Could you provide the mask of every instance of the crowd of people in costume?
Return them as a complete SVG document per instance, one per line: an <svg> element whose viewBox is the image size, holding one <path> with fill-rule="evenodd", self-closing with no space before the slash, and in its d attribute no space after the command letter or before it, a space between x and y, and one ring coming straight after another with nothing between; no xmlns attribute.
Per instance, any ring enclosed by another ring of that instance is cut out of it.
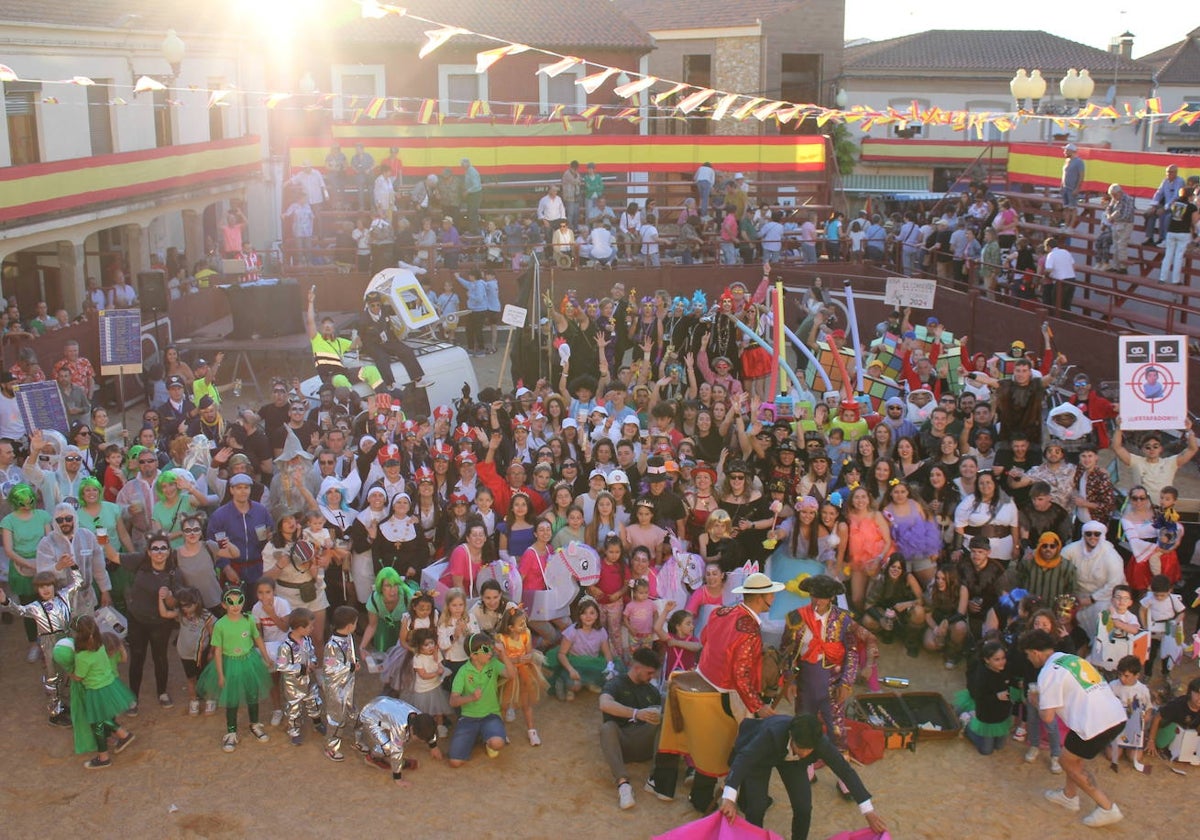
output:
<svg viewBox="0 0 1200 840"><path fill-rule="evenodd" d="M623 755L656 759L647 789L659 799L675 797L681 755L688 755L692 804L762 821L766 791L719 783L745 748L769 763L782 743L811 773L824 761L875 827L869 794L844 761L846 705L859 681L876 680L879 645L900 644L909 656L938 655L950 670L965 666L965 733L984 755L1011 738L1027 742L1026 761L1038 761L1046 722L1050 772L1070 777L1051 800L1077 811L1077 785L1098 801L1088 825L1116 821L1121 813L1079 770L1101 734L1048 710L1045 661L1089 687L1111 670L1111 718L1146 720L1132 766L1196 722L1200 686L1169 700L1188 592L1173 477L1199 449L1191 428L1123 436L1115 408L1081 371L1059 383L1065 362L1045 328L1039 353L1020 341L944 365L943 326L931 317L918 332L908 311L891 313L841 375L849 383L858 365L896 392L877 402L798 381L781 400L764 339L773 327L766 276L757 290L731 286L715 302L627 292L619 282L602 301L568 297L550 313L558 348L552 375L506 394L491 388L411 417L383 382L366 402L331 380L313 401L298 394L298 381L275 380L269 403L229 419L188 397L176 376L128 450L95 436L36 432L5 474L8 510L0 522L9 575L2 610L21 616L55 724L72 726L89 768L107 768L132 740L148 652L155 676L148 700L172 708L170 684L184 674L189 715L226 714L221 749L235 751L244 733L265 742L275 727L299 747L311 728L329 760L342 761L352 745L405 786L405 746L415 736L457 768L479 747L496 758L518 718L530 745L541 745L536 709L547 693L567 703L595 691L609 731L605 751L623 809L636 804ZM810 351L853 343L832 322L820 286L808 293L797 337ZM599 569L551 610L541 595L565 586L550 570L553 555L586 545ZM785 584L808 598L772 639L764 616ZM779 558L812 560L821 572L791 583L766 576ZM808 833L807 787L787 776L795 837ZM1109 662L1114 644L1150 632L1140 660ZM1131 469L1132 481L1118 485L1100 458L1105 448ZM365 668L380 674L382 696L367 698L356 680ZM760 728L782 701L792 705L797 719ZM1087 746L1059 748L1058 718ZM1158 668L1158 702L1135 687ZM680 705L682 725L662 712L668 696ZM899 359L899 374L888 375L885 350Z"/></svg>

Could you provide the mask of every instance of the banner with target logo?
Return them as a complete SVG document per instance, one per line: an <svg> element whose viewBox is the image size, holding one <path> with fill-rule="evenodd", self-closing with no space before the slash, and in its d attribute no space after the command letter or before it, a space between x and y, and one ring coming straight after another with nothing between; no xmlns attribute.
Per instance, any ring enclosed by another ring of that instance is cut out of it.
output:
<svg viewBox="0 0 1200 840"><path fill-rule="evenodd" d="M1123 430L1131 431L1184 429L1187 417L1187 345L1185 336L1121 336L1120 341L1120 417Z"/></svg>

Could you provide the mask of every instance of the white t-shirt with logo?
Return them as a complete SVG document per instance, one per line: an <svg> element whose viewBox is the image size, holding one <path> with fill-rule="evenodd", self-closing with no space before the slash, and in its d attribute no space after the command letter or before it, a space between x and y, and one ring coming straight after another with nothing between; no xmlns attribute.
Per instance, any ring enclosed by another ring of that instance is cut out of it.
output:
<svg viewBox="0 0 1200 840"><path fill-rule="evenodd" d="M1055 709L1068 728L1083 740L1089 740L1118 725L1124 725L1127 718L1122 703L1114 694L1095 666L1075 655L1055 652L1041 669L1038 679L1039 706L1041 710Z"/></svg>

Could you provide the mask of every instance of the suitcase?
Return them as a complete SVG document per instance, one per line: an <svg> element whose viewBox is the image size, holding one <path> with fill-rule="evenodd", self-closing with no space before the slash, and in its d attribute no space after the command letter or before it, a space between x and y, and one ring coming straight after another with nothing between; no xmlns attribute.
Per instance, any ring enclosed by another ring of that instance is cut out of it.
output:
<svg viewBox="0 0 1200 840"><path fill-rule="evenodd" d="M856 695L848 705L847 715L853 719L867 724L884 733L886 749L915 749L919 739L944 740L957 738L960 723L958 719L943 696L937 692L886 692Z"/></svg>

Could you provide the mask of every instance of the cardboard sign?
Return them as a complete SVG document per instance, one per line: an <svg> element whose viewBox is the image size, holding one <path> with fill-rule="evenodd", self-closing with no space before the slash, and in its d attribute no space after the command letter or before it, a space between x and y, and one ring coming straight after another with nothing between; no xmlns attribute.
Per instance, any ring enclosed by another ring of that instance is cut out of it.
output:
<svg viewBox="0 0 1200 840"><path fill-rule="evenodd" d="M45 430L54 429L67 436L69 429L69 421L60 390L56 382L52 381L25 383L16 386L16 399L27 433L31 433L35 430Z"/></svg>
<svg viewBox="0 0 1200 840"><path fill-rule="evenodd" d="M1128 431L1182 429L1186 426L1188 381L1186 336L1120 336L1119 343L1120 413L1122 428Z"/></svg>
<svg viewBox="0 0 1200 840"><path fill-rule="evenodd" d="M528 309L512 305L505 305L502 312L501 319L502 323L519 329L525 327L528 313Z"/></svg>
<svg viewBox="0 0 1200 840"><path fill-rule="evenodd" d="M141 311L134 309L107 309L99 312L100 371L104 375L126 373L141 373L143 368L142 348Z"/></svg>
<svg viewBox="0 0 1200 840"><path fill-rule="evenodd" d="M936 293L937 281L933 279L906 277L889 277L886 281L884 302L897 308L932 309Z"/></svg>

